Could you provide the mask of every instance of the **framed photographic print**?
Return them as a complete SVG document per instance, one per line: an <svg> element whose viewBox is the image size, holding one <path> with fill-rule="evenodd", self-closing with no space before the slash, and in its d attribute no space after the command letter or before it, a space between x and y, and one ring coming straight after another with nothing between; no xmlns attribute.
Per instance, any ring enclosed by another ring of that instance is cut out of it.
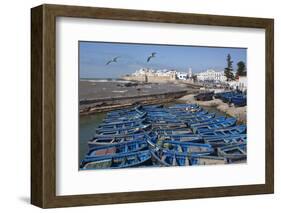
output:
<svg viewBox="0 0 281 213"><path fill-rule="evenodd" d="M53 5L42 5L31 9L31 73L32 91L31 192L31 203L42 208L155 201L273 193L274 188L274 23L272 19L191 14L149 11Z"/></svg>

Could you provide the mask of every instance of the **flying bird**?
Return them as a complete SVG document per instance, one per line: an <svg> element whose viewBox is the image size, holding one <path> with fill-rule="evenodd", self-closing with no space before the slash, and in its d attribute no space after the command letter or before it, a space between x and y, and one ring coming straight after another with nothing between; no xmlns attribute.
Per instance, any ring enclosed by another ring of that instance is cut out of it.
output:
<svg viewBox="0 0 281 213"><path fill-rule="evenodd" d="M118 56L116 57L115 57L107 62L106 65L110 65L109 64L114 62L117 63L117 59L120 57Z"/></svg>
<svg viewBox="0 0 281 213"><path fill-rule="evenodd" d="M151 55L147 58L147 62L149 62L153 57L157 57L155 56L156 54L156 52L155 52L151 53Z"/></svg>

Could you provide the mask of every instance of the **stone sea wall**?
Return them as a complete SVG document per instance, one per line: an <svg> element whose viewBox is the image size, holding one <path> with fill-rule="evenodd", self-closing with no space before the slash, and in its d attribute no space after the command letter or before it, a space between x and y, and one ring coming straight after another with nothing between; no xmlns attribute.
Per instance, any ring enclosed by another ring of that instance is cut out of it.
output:
<svg viewBox="0 0 281 213"><path fill-rule="evenodd" d="M185 90L184 91L170 92L157 94L145 95L131 96L123 97L107 98L80 100L80 115L85 115L94 113L99 112L109 111L117 109L125 108L133 106L139 104L156 104L169 102L182 97L190 93Z"/></svg>

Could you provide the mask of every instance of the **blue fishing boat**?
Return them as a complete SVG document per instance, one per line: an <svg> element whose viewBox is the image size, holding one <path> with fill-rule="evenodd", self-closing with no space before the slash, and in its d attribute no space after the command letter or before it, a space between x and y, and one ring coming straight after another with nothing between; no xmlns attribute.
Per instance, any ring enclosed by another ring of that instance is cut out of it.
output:
<svg viewBox="0 0 281 213"><path fill-rule="evenodd" d="M138 119L126 121L113 121L109 123L110 122L106 123L102 123L97 127L100 128L121 128L128 127L140 124L142 124L146 121L145 117L144 119Z"/></svg>
<svg viewBox="0 0 281 213"><path fill-rule="evenodd" d="M129 109L110 112L107 113L106 118L107 119L115 119L121 117L130 117L141 116L146 112L143 112L135 108L133 109Z"/></svg>
<svg viewBox="0 0 281 213"><path fill-rule="evenodd" d="M106 117L103 121L103 123L121 122L132 121L139 119L142 119L146 117L147 113L145 112L144 112L140 114L138 113L125 115L107 116Z"/></svg>
<svg viewBox="0 0 281 213"><path fill-rule="evenodd" d="M147 134L147 131L139 130L132 130L130 131L124 132L120 134L121 133L117 131L113 131L109 133L101 134L95 134L94 138L100 138L98 139L103 138L140 138L144 137L145 134Z"/></svg>
<svg viewBox="0 0 281 213"><path fill-rule="evenodd" d="M223 157L214 156L210 156L206 155L208 156L195 156L189 157L189 159L190 165L194 166L195 165L211 165L226 164L228 163L227 158Z"/></svg>
<svg viewBox="0 0 281 213"><path fill-rule="evenodd" d="M174 128L176 129L155 129L155 131L156 131L158 135L182 135L187 134L189 135L194 133L190 130L192 129L186 128L176 128L178 129Z"/></svg>
<svg viewBox="0 0 281 213"><path fill-rule="evenodd" d="M129 135L139 133L142 131L151 129L151 125L149 124L146 125L141 125L137 127L133 127L121 129L107 130L109 129L99 129L96 131L96 135L97 137L104 136L110 136L115 137L120 135L121 136Z"/></svg>
<svg viewBox="0 0 281 213"><path fill-rule="evenodd" d="M157 136L154 132L146 132L144 131L137 134L128 135L110 136L104 136L94 137L92 140L88 141L88 143L89 149L99 146L106 146L108 145L121 143L128 142L135 142L142 143L142 142L147 140L148 139L152 140L150 141L156 140Z"/></svg>
<svg viewBox="0 0 281 213"><path fill-rule="evenodd" d="M190 165L188 156L186 155L177 155L176 153L170 152L164 152L161 150L157 151L152 151L151 154L154 161L156 161L158 165L167 167L174 166L188 166Z"/></svg>
<svg viewBox="0 0 281 213"><path fill-rule="evenodd" d="M220 117L217 117L205 120L202 120L198 122L190 123L189 126L190 128L194 128L208 125L212 124L219 123L226 121L226 117L222 116L218 116Z"/></svg>
<svg viewBox="0 0 281 213"><path fill-rule="evenodd" d="M159 104L155 104L157 105L141 105L139 109L143 110L147 110L154 109L163 108L163 105Z"/></svg>
<svg viewBox="0 0 281 213"><path fill-rule="evenodd" d="M180 111L187 112L198 112L202 111L202 109L199 105L195 104L176 104L174 105L169 107L169 109L176 112Z"/></svg>
<svg viewBox="0 0 281 213"><path fill-rule="evenodd" d="M181 153L160 149L158 150L151 151L152 156L153 160L157 162L159 165L168 167L173 166L190 166L195 164L192 164L191 159L200 157L207 156L206 154L197 154L185 153Z"/></svg>
<svg viewBox="0 0 281 213"><path fill-rule="evenodd" d="M185 110L189 108L193 109L194 108L199 108L201 107L197 104L175 104L171 106L169 106L169 109L184 109Z"/></svg>
<svg viewBox="0 0 281 213"><path fill-rule="evenodd" d="M205 122L214 118L215 117L215 113L207 113L209 114L193 117L192 117L188 119L181 118L179 118L190 126L192 124L198 123Z"/></svg>
<svg viewBox="0 0 281 213"><path fill-rule="evenodd" d="M182 133L180 134L176 134L172 132L170 133L165 133L163 134L159 133L159 137L164 136L162 137L166 137L175 138L173 139L178 140L182 138L186 138L194 136L193 132Z"/></svg>
<svg viewBox="0 0 281 213"><path fill-rule="evenodd" d="M194 98L198 101L209 101L213 99L214 93L215 92L202 92L204 93L199 93L199 94L194 96Z"/></svg>
<svg viewBox="0 0 281 213"><path fill-rule="evenodd" d="M230 91L232 92L227 92L216 94L215 97L221 99L223 102L228 103L232 103L236 106L238 107L245 106L247 101L247 98L245 94L241 92L236 92Z"/></svg>
<svg viewBox="0 0 281 213"><path fill-rule="evenodd" d="M241 143L246 143L247 141L247 135L245 134L238 134L236 135L227 136L211 137L207 138L209 137L204 138L205 143L212 145L213 148L221 147L222 146L234 144Z"/></svg>
<svg viewBox="0 0 281 213"><path fill-rule="evenodd" d="M171 123L160 122L156 123L153 123L152 125L152 129L170 129L183 128L187 128L187 125L184 123L180 122L176 123Z"/></svg>
<svg viewBox="0 0 281 213"><path fill-rule="evenodd" d="M164 149L170 151L172 151L178 153L187 153L195 155L200 154L208 155L214 152L214 150L210 144L199 143L185 142L174 141L170 140L171 141L165 140L163 141L156 141L158 142L154 145L159 149Z"/></svg>
<svg viewBox="0 0 281 213"><path fill-rule="evenodd" d="M85 170L90 169L117 169L124 168L137 167L145 165L150 165L152 164L151 159L151 152L148 150L144 150L146 151L142 151L130 153L124 153L112 156L105 156L86 159L82 160L80 164L80 168Z"/></svg>
<svg viewBox="0 0 281 213"><path fill-rule="evenodd" d="M146 140L138 140L140 141L135 140L137 141L132 141L124 142L116 144L111 144L103 146L97 146L95 147L90 149L86 155L85 158L90 159L90 158L99 157L106 155L114 155L118 154L123 153L135 152L143 150L148 148L148 142L147 144Z"/></svg>
<svg viewBox="0 0 281 213"><path fill-rule="evenodd" d="M229 163L241 162L242 161L246 160L247 156L247 152L246 147L247 149L247 143L242 142L242 143L233 144L217 148L218 157L219 156L221 156L227 158Z"/></svg>
<svg viewBox="0 0 281 213"><path fill-rule="evenodd" d="M235 94L235 92L226 92L221 94L220 93L220 98L223 102L228 103L232 100L231 99Z"/></svg>
<svg viewBox="0 0 281 213"><path fill-rule="evenodd" d="M118 134L124 134L126 132L143 130L147 130L151 128L151 124L137 124L139 125L128 126L117 128L110 128L106 127L98 128L96 130L97 135L104 133L114 132L118 131Z"/></svg>
<svg viewBox="0 0 281 213"><path fill-rule="evenodd" d="M235 125L237 120L234 118L228 118L224 120L225 121L215 123L207 124L200 125L193 127L192 128L193 131L199 134L203 134L201 133L212 131L212 130L226 128L231 127Z"/></svg>
<svg viewBox="0 0 281 213"><path fill-rule="evenodd" d="M151 117L147 119L149 120L148 121L155 123L178 123L182 121L180 120L175 117L174 118L172 117Z"/></svg>
<svg viewBox="0 0 281 213"><path fill-rule="evenodd" d="M174 115L178 116L182 119L189 120L187 119L191 119L193 118L202 116L208 114L208 111L204 110L203 110L199 112L190 113L182 112L174 113Z"/></svg>
<svg viewBox="0 0 281 213"><path fill-rule="evenodd" d="M233 135L242 134L246 133L246 125L238 125L240 126L229 127L231 128L219 129L214 129L208 132L200 133L200 136L203 138L209 138L214 137L212 138L219 137L224 137Z"/></svg>
<svg viewBox="0 0 281 213"><path fill-rule="evenodd" d="M247 102L246 96L242 95L237 95L231 98L231 104L232 102L235 106L240 107L245 106Z"/></svg>
<svg viewBox="0 0 281 213"><path fill-rule="evenodd" d="M140 109L141 107L142 106L138 105L133 107L123 109L119 109L106 113L109 115L122 114L130 112L134 112Z"/></svg>
<svg viewBox="0 0 281 213"><path fill-rule="evenodd" d="M203 138L197 135L191 134L187 134L189 135L157 135L156 139L155 137L154 140L156 144L158 140L159 141L172 141L181 142L186 143L184 142L200 143L204 143L204 142Z"/></svg>

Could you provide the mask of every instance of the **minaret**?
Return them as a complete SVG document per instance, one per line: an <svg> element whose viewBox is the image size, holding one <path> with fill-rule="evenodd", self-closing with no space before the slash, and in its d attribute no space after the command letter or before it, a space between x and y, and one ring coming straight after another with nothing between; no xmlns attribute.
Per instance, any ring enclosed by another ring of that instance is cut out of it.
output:
<svg viewBox="0 0 281 213"><path fill-rule="evenodd" d="M192 76L192 70L193 69L189 68L189 74L188 75L190 79Z"/></svg>

